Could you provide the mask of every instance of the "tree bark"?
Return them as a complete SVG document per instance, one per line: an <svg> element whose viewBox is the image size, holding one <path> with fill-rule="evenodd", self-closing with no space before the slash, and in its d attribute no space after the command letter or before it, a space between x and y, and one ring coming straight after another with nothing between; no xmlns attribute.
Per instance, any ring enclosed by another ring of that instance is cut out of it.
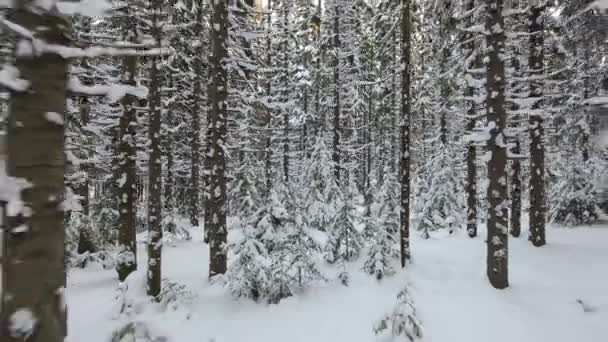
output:
<svg viewBox="0 0 608 342"><path fill-rule="evenodd" d="M120 133L118 151L118 184L117 188L118 214L118 241L119 249L116 268L121 282L125 280L129 274L137 269L135 206L137 198L136 179L136 132L137 122L135 105L137 100L133 95L126 95L121 102L122 114L119 124ZM132 86L136 85L135 77L137 73L137 57L133 56L123 57L122 66L122 83ZM128 13L126 18L125 29L125 40L135 42L137 37L136 24L132 14Z"/></svg>
<svg viewBox="0 0 608 342"><path fill-rule="evenodd" d="M340 58L339 54L340 44L340 16L341 12L339 6L336 2L333 9L333 45L335 57L335 63L333 67L334 95L333 122L333 149L332 160L334 164L334 177L338 182L340 179L340 150L339 152L340 144L340 123L341 103L340 94L341 96L340 73Z"/></svg>
<svg viewBox="0 0 608 342"><path fill-rule="evenodd" d="M491 154L488 164L488 172L489 184L487 194L488 205L487 240L487 275L492 286L498 289L508 288L508 210L506 145L504 133L506 121L505 98L505 63L503 57L505 48L504 20L502 15L503 5L503 0L491 0L486 3L486 22L487 39L486 90L486 108L488 125L490 136L488 143L488 150Z"/></svg>
<svg viewBox="0 0 608 342"><path fill-rule="evenodd" d="M511 165L511 183L510 181L511 189L511 199L510 232L513 237L519 237L521 233L521 219L522 199L521 190L522 192L521 175L521 162L517 159L513 159ZM519 140L517 137L514 147L511 149L512 153L516 155L521 153L521 149Z"/></svg>
<svg viewBox="0 0 608 342"><path fill-rule="evenodd" d="M410 215L410 186L411 182L410 175L410 147L411 113L411 84L410 79L411 57L411 51L410 47L411 39L411 4L410 0L401 0L401 20L400 24L401 36L401 62L402 66L401 77L401 118L402 122L400 126L401 144L400 172L401 188L400 233L400 255L401 267L404 268L407 260L410 260L409 223Z"/></svg>
<svg viewBox="0 0 608 342"><path fill-rule="evenodd" d="M166 228L167 232L174 233L175 226L173 219L175 203L174 174L173 175L174 163L173 149L174 139L172 129L174 126L173 112L174 108L168 108L166 118L167 126L167 130L165 133L165 141L164 152L167 156L166 171L166 175L164 183L164 199L163 203L164 207L165 215L169 215L170 220ZM174 77L170 76L170 84L169 88L172 89L174 85L173 78Z"/></svg>
<svg viewBox="0 0 608 342"><path fill-rule="evenodd" d="M194 79L191 112L190 148L191 148L190 178L188 188L189 209L188 210L190 222L191 226L198 226L200 212L199 208L200 198L200 166L201 158L200 154L201 146L201 140L200 136L201 128L200 123L201 119L202 101L201 97L203 77L202 72L202 61L200 57L203 54L201 41L195 49L196 53L195 61L193 66L195 81ZM197 10L197 20L196 25L198 34L202 35L203 30L202 15L202 3L199 3Z"/></svg>
<svg viewBox="0 0 608 342"><path fill-rule="evenodd" d="M530 97L537 99L532 106L532 112L529 119L530 123L530 206L529 214L530 218L530 234L529 239L534 246L542 246L546 244L545 231L546 210L545 209L545 182L544 177L545 173L544 156L544 135L543 120L541 114L539 113L542 94L542 81L538 80L542 77L544 71L543 34L544 25L542 20L544 8L545 9L544 5L535 5L530 7L529 18L530 49L529 60L530 77L532 78L530 85Z"/></svg>
<svg viewBox="0 0 608 342"><path fill-rule="evenodd" d="M227 72L223 64L228 55L226 48L228 15L227 4L223 1L216 1L212 3L211 28L211 36L212 52L210 56L210 72L209 97L211 109L208 116L208 138L209 150L206 154L207 177L209 177L209 192L206 202L207 220L210 242L210 260L209 277L226 273L227 264L227 257L225 247L227 237L225 204L226 200L226 190L225 171L226 163L224 146L227 134Z"/></svg>
<svg viewBox="0 0 608 342"><path fill-rule="evenodd" d="M1 331L2 341L11 342L62 342L67 333L65 298L66 277L64 259L64 214L61 205L64 198L64 175L66 163L64 153L64 126L48 118L49 112L64 118L66 107L68 61L57 54L47 52L28 56L18 53L15 63L21 77L31 82L28 92L14 94L10 102L11 116L7 141L8 175L28 181L31 185L20 193L24 205L18 216L9 220L19 225L7 226L2 268L3 297L0 301L2 321ZM63 29L69 28L69 22L46 11L34 12L30 9L33 1L20 1L10 16L11 21L33 32L35 36L49 43L64 46L69 43L62 33ZM31 329L17 329L12 322L29 318L32 325Z"/></svg>
<svg viewBox="0 0 608 342"><path fill-rule="evenodd" d="M467 147L466 166L467 164L467 178L465 187L467 195L467 232L470 238L477 237L477 180L476 157L476 148L471 142ZM476 105L474 97L476 88L470 84L466 89L465 97L470 97L469 101L467 129L470 133L475 128L476 122ZM474 51L475 47L474 37L471 32L470 34L465 35L465 40L470 40L467 47L468 52L472 54L476 53L477 55L473 64L473 68L478 68L480 64L479 52ZM474 7L475 0L467 0L465 11L471 11ZM471 20L471 26L473 21Z"/></svg>
<svg viewBox="0 0 608 342"><path fill-rule="evenodd" d="M161 275L162 243L163 231L161 223L162 217L161 205L162 201L162 177L161 142L161 81L158 66L161 57L156 56L152 56L150 66L150 74L149 97L148 103L149 107L149 124L148 131L150 147L148 163L148 179L149 183L147 226L148 224L148 261L147 284L147 294L158 299L161 289ZM158 47L160 47L161 35L161 29L159 25L160 18L158 17L161 10L159 0L153 2L151 12L152 35L156 41Z"/></svg>

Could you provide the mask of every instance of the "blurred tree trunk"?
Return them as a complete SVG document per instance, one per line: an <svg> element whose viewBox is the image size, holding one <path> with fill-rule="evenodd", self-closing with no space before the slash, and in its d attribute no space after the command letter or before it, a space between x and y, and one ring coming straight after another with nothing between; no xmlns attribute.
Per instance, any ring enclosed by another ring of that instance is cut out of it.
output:
<svg viewBox="0 0 608 342"><path fill-rule="evenodd" d="M9 128L7 157L9 166L8 171L11 176L23 179L30 183L30 187L22 191L23 208L17 217L11 218L12 224L4 236L6 249L3 256L3 297L1 301L2 329L1 334L3 342L63 342L66 335L66 310L64 297L66 281L64 257L64 244L65 232L63 223L64 177L65 168L64 143L64 127L55 116L63 119L66 111L66 94L68 61L57 54L45 52L35 55L20 54L16 58L16 65L22 78L30 81L30 89L26 92L13 94L10 104L11 120L13 124ZM32 1L20 1L10 17L11 21L33 32L37 37L49 43L62 46L70 43L61 32L71 26L69 22L46 11L34 13L29 10ZM14 321L31 323L31 327L15 326ZM30 44L25 39L20 44Z"/></svg>

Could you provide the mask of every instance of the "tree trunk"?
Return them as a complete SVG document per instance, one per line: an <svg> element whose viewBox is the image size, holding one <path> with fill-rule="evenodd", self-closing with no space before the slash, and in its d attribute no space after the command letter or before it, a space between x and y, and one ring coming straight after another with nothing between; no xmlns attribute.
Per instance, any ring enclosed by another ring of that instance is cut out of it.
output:
<svg viewBox="0 0 608 342"><path fill-rule="evenodd" d="M476 148L471 141L467 148L466 164L467 166L467 178L465 187L467 195L467 232L470 238L477 237L477 180L476 157ZM475 128L476 122L476 104L474 99L476 91L475 86L469 85L466 90L465 96L470 98L469 103L467 129L470 133ZM476 53L477 55L473 64L473 68L478 68L480 64L479 52L474 51L475 43L473 33L465 35L465 40L470 40L467 47L470 54ZM475 0L467 0L465 11L471 11L474 7ZM472 19L470 23L472 24Z"/></svg>
<svg viewBox="0 0 608 342"><path fill-rule="evenodd" d="M402 122L401 127L401 148L400 169L401 191L400 232L400 259L402 268L406 266L406 261L410 259L409 223L410 215L410 186L411 182L410 175L410 150L411 98L410 87L411 51L410 47L411 39L411 20L410 18L411 4L410 0L401 0L401 21L400 25L401 33L401 62L402 66L401 77L401 118Z"/></svg>
<svg viewBox="0 0 608 342"><path fill-rule="evenodd" d="M513 237L519 237L521 233L521 221L522 199L521 190L522 192L521 175L521 163L517 158L511 161L511 201L510 232ZM517 155L521 153L519 138L516 138L515 145L511 150L514 155Z"/></svg>
<svg viewBox="0 0 608 342"><path fill-rule="evenodd" d="M118 172L119 176L117 190L118 212L118 241L119 251L116 266L120 282L124 281L130 273L137 270L135 204L137 199L136 178L136 132L137 122L135 105L137 100L133 95L126 95L121 102L122 114L119 124L120 133L118 151ZM136 85L135 77L137 73L137 57L133 56L123 57L122 83L132 86ZM136 24L132 14L127 14L125 26L125 40L135 42L137 35Z"/></svg>
<svg viewBox="0 0 608 342"><path fill-rule="evenodd" d="M542 77L544 69L543 36L543 18L544 5L539 6L533 6L530 8L529 19L530 46L529 63L530 77L533 79L530 83L530 97L535 98L537 100L532 106L532 112L529 119L530 123L530 203L529 215L530 233L529 239L535 247L546 245L545 232L545 183L544 176L545 172L544 157L544 138L543 119L539 112L540 108L540 102L542 95L542 81L534 79Z"/></svg>
<svg viewBox="0 0 608 342"><path fill-rule="evenodd" d="M161 223L162 219L161 202L162 204L162 183L161 136L161 83L158 65L160 61L160 57L152 56L150 66L150 74L149 97L148 103L149 109L149 124L148 131L150 147L148 163L148 185L149 191L148 198L148 214L147 218L148 232L148 261L147 284L147 294L158 299L161 289L161 273L162 241L163 231ZM159 1L155 1L152 6L152 17L151 21L152 27L152 35L160 48L161 34L158 15L161 9Z"/></svg>
<svg viewBox="0 0 608 342"><path fill-rule="evenodd" d="M206 203L210 244L210 260L209 277L226 273L227 259L225 247L227 237L225 204L226 200L226 191L225 170L226 164L224 146L227 134L227 72L223 64L228 55L226 50L228 11L226 2L216 1L212 3L211 26L211 36L212 52L209 59L210 63L210 70L209 97L211 109L208 118L208 138L209 150L206 154L207 177L209 177L209 192Z"/></svg>
<svg viewBox="0 0 608 342"><path fill-rule="evenodd" d="M521 144L519 134L519 129L521 125L521 120L520 115L515 114L510 117L511 122L508 126L516 131L514 138L514 145L511 149L511 153L515 156L510 162L511 166L510 171L510 195L511 203L510 208L511 212L510 219L510 232L513 237L519 237L521 233L522 192L522 178L521 163L518 155L521 154ZM518 79L523 77L520 64L521 48L517 43L510 52L514 56L511 60L511 66L513 69L513 76L511 82L511 86L512 92L517 92L512 95L516 100L521 92ZM512 18L510 23L513 27L513 31L520 32L523 28L522 22L525 22L521 15L517 15L510 17ZM519 0L512 0L511 7L515 10L519 10L521 5ZM512 101L510 109L514 111L521 109L519 104L515 101Z"/></svg>
<svg viewBox="0 0 608 342"><path fill-rule="evenodd" d="M201 158L200 154L201 144L200 134L201 128L200 124L202 103L201 97L203 77L202 74L202 62L199 57L194 64L194 74L195 80L193 86L193 94L191 110L191 115L190 146L191 150L190 177L188 188L189 210L188 209L190 224L193 226L198 226L200 213L199 208L200 194L199 190L200 186L200 166ZM202 14L197 14L197 27L201 27ZM197 48L195 53L199 56L203 53L202 49ZM197 32L202 35L202 27ZM200 8L196 11L201 12Z"/></svg>
<svg viewBox="0 0 608 342"><path fill-rule="evenodd" d="M332 160L334 164L334 177L338 182L340 179L340 153L339 149L340 139L340 123L341 101L340 97L341 93L340 76L340 58L339 54L340 44L340 8L338 4L335 4L333 10L334 19L333 20L333 45L335 56L335 63L333 67L334 95L333 122L333 149Z"/></svg>
<svg viewBox="0 0 608 342"><path fill-rule="evenodd" d="M508 210L506 145L504 133L506 121L505 100L505 63L503 58L505 47L504 21L502 16L503 0L490 0L486 6L487 13L486 24L487 37L486 92L486 106L488 126L490 135L488 142L488 150L491 154L488 164L488 173L489 183L487 193L488 206L487 239L487 275L492 286L498 289L508 288Z"/></svg>
<svg viewBox="0 0 608 342"><path fill-rule="evenodd" d="M164 183L164 202L163 200L165 215L169 215L169 222L167 225L166 229L169 233L173 233L175 229L175 225L173 221L174 209L175 204L174 199L175 199L174 178L173 170L174 166L173 146L174 140L172 129L174 127L173 108L169 108L166 115L167 129L165 139L165 143L164 152L167 157L166 170L166 177ZM170 76L170 84L169 88L172 89L174 85L172 76Z"/></svg>
<svg viewBox="0 0 608 342"><path fill-rule="evenodd" d="M96 251L96 247L92 239L90 230L90 226L88 224L80 227L79 233L79 237L77 249L78 254L88 253L92 253ZM77 195L81 197L81 201L82 215L88 218L89 214L89 180L87 175L85 175L85 179L82 182L78 187Z"/></svg>
<svg viewBox="0 0 608 342"><path fill-rule="evenodd" d="M65 170L64 143L64 126L49 118L50 113L64 117L66 104L68 61L57 54L45 52L31 56L16 55L16 65L22 78L31 82L28 92L13 94L10 105L12 115L9 127L7 156L9 176L28 181L31 186L20 193L24 208L13 221L19 224L10 226L4 235L5 245L2 268L3 297L0 301L2 321L1 340L8 342L63 342L66 335L66 320L65 293L66 277L64 259L64 215L61 204L64 199L64 174ZM33 32L36 36L50 44L64 46L69 44L61 30L69 27L71 23L45 11L33 12L30 7L33 1L20 1L11 15L11 21ZM20 324L18 328L12 322L24 322L32 323L31 329ZM21 44L29 44L25 39Z"/></svg>

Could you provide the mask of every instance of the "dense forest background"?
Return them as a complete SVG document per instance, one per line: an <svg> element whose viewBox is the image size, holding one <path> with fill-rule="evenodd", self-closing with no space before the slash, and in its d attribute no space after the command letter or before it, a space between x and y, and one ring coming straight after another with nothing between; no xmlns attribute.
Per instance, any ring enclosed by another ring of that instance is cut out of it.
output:
<svg viewBox="0 0 608 342"><path fill-rule="evenodd" d="M530 244L539 248L552 239L545 225L582 226L602 221L608 208L608 153L603 131L608 129L608 23L603 2L580 0L557 1L275 0L265 2L182 0L82 1L2 1L0 54L5 66L0 73L2 120L5 130L6 173L1 181L4 210L3 277L3 323L31 304L43 332L8 328L9 341L63 341L65 317L44 309L58 300L52 292L65 287L65 270L96 264L115 269L122 283L135 271L145 269L147 294L159 301L176 286L163 276L162 245L190 239L197 231L209 245L208 277L224 285L234 296L275 304L329 278L324 269L327 263L336 267L341 284L350 284L349 264L361 261L363 271L381 281L417 257L409 248L412 233L427 238L464 232L473 239L487 227L487 276L493 288L508 288L508 240L528 231ZM145 236L147 261L138 263L137 236ZM43 289L24 287L41 279L49 279Z"/></svg>

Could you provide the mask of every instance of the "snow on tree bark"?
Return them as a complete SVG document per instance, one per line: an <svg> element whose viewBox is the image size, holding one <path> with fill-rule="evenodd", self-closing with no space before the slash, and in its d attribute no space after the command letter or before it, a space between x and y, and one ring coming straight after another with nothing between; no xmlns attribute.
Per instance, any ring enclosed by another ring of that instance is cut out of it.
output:
<svg viewBox="0 0 608 342"><path fill-rule="evenodd" d="M508 288L508 217L507 170L507 162L506 145L504 132L506 123L505 96L505 40L503 12L503 0L491 0L486 3L486 16L485 29L487 33L486 66L486 108L489 136L487 146L490 156L488 163L488 177L489 183L487 191L488 210L487 232L487 276L492 286L498 289Z"/></svg>
<svg viewBox="0 0 608 342"><path fill-rule="evenodd" d="M411 4L410 0L401 0L401 20L400 24L401 36L401 109L400 118L401 116L401 148L399 170L401 186L400 215L400 260L402 269L406 266L406 261L410 259L409 223L410 217L410 142L411 108L410 72L411 64L410 58L411 54L410 44L411 42L411 27L410 18Z"/></svg>
<svg viewBox="0 0 608 342"><path fill-rule="evenodd" d="M468 142L466 159L467 177L465 186L467 195L467 232L470 237L477 237L477 185L476 148L472 142ZM466 89L465 97L469 97L467 114L468 118L466 129L470 132L475 128L476 122L476 116L477 106L474 98L476 87L470 83ZM479 52L475 51L475 37L473 33L466 34L464 39L470 41L466 47L469 53L476 54L472 68L478 68L480 63ZM475 4L475 0L467 0L465 3L465 11L469 11L473 10ZM468 23L472 25L473 19ZM470 77L474 77L471 73Z"/></svg>
<svg viewBox="0 0 608 342"><path fill-rule="evenodd" d="M203 48L202 37L204 28L203 17L203 1L195 1L196 13L195 31L198 36L195 41L195 55L193 59L193 64L194 80L190 111L191 117L191 127L189 134L191 154L190 163L190 174L188 196L189 203L188 212L191 226L199 226L200 185L201 141L200 135L201 133L201 114L203 106L202 95L203 88L202 84L203 80L203 65L201 57L203 52ZM207 241L208 228L205 224L205 241ZM205 220L207 220L207 213L205 213Z"/></svg>
<svg viewBox="0 0 608 342"><path fill-rule="evenodd" d="M147 294L157 298L161 291L161 274L162 246L163 231L162 224L162 175L161 144L161 82L159 66L160 57L152 56L150 63L150 77L148 105L149 109L149 123L148 132L150 148L148 163L148 177L149 185L147 222L148 228L148 244L147 249L148 253ZM160 48L162 36L160 22L161 5L160 0L154 0L150 7L151 15L151 35L156 42L156 46Z"/></svg>
<svg viewBox="0 0 608 342"><path fill-rule="evenodd" d="M340 129L341 107L341 103L340 64L340 57L339 53L341 44L340 39L340 14L341 8L337 0L332 7L333 23L332 22L333 30L333 43L334 54L333 77L333 146L333 150L334 176L337 181L340 181Z"/></svg>
<svg viewBox="0 0 608 342"><path fill-rule="evenodd" d="M542 246L546 244L545 231L546 212L545 205L545 164L544 131L542 114L539 113L542 94L542 76L544 72L544 56L543 47L544 43L543 34L544 27L543 22L543 13L546 5L542 5L534 5L530 7L528 22L530 51L529 56L529 67L531 80L529 89L530 97L536 100L532 106L531 113L529 118L530 130L530 202L529 217L530 234L529 239L534 246Z"/></svg>
<svg viewBox="0 0 608 342"><path fill-rule="evenodd" d="M119 131L118 156L117 160L118 168L117 198L118 204L118 252L116 268L120 282L125 280L129 274L137 269L137 261L135 216L136 212L135 203L137 198L136 181L136 135L137 121L136 112L137 98L129 93L121 101L122 114L119 120ZM122 62L122 83L131 86L136 86L137 66L138 62L136 56L124 56ZM137 42L137 29L134 15L131 8L126 7L123 37L125 41Z"/></svg>
<svg viewBox="0 0 608 342"><path fill-rule="evenodd" d="M29 82L29 88L27 92L13 94L10 103L11 123L9 127L7 159L9 175L29 182L31 186L21 192L21 198L24 205L13 221L25 229L10 226L4 236L6 249L3 256L3 297L0 302L2 321L1 331L2 341L11 342L62 342L67 332L66 309L63 304L66 279L64 260L64 244L65 232L63 224L64 176L66 163L64 153L64 126L56 121L48 119L48 113L55 113L63 119L66 109L68 60L58 54L50 52L31 54L22 52L16 55L15 65L21 77ZM32 32L36 37L48 43L63 46L69 44L63 31L71 26L69 21L46 10L34 11L31 6L34 1L20 1L8 20ZM19 40L18 45L32 47L29 40Z"/></svg>
<svg viewBox="0 0 608 342"><path fill-rule="evenodd" d="M227 72L224 64L228 55L226 46L228 13L227 4L222 1L216 1L212 3L211 26L211 54L209 58L210 66L209 100L210 104L210 110L208 114L208 129L207 133L208 145L208 151L206 155L206 172L208 191L206 202L206 226L209 236L210 264L209 273L210 277L227 272L227 257L225 247L227 237L226 222L226 189L225 170L226 166L225 145L227 133Z"/></svg>

